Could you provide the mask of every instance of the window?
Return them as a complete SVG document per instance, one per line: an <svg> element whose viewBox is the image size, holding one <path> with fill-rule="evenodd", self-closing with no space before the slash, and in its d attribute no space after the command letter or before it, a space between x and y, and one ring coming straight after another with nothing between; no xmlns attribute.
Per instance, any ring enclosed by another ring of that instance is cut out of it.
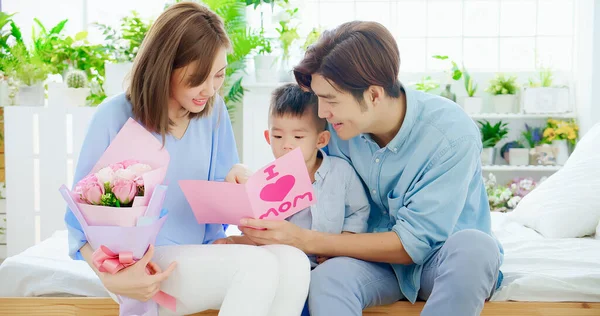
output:
<svg viewBox="0 0 600 316"><path fill-rule="evenodd" d="M517 72L532 71L538 66L550 67L560 71L571 71L573 67L574 33L574 0L308 0L292 2L300 8L302 21L300 29L301 36L307 34L313 26L320 26L325 29L334 27L344 22L354 20L368 20L380 22L390 30L398 42L402 61L401 68L403 72L425 72L441 70L446 65L430 56L438 54L447 55L458 63L463 62L470 71L494 72L498 71ZM262 8L269 36L277 37L271 15L271 7ZM260 27L260 14L255 14L256 18L251 21L256 28ZM277 8L273 14L277 15Z"/></svg>

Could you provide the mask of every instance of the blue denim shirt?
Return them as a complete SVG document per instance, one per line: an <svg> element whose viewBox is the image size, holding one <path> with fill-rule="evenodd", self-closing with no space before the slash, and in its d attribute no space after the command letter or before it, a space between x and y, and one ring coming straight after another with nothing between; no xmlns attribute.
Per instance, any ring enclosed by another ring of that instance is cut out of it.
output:
<svg viewBox="0 0 600 316"><path fill-rule="evenodd" d="M337 157L331 157L321 150L323 160L315 175L315 180L313 187L316 198L316 204L295 214L287 219L298 226L304 228L327 233L339 234L344 231L356 233L363 233L367 231L367 226L370 210L370 204L362 182L350 164L346 161ZM314 256L309 256L312 265L317 266Z"/></svg>
<svg viewBox="0 0 600 316"><path fill-rule="evenodd" d="M346 141L341 140L330 126L332 139L328 147L329 154L347 159L354 167L368 188L371 209L368 232L395 232L414 263L409 265L396 264L392 265L397 277L400 289L406 298L415 303L420 286L420 281L423 264L440 248L451 234L464 229L477 229L492 236L490 211L482 174L480 158L482 144L479 130L469 116L455 103L444 98L410 89L405 89L407 105L404 121L398 133L383 149L368 135L361 135ZM502 247L498 241L499 252L503 253Z"/></svg>

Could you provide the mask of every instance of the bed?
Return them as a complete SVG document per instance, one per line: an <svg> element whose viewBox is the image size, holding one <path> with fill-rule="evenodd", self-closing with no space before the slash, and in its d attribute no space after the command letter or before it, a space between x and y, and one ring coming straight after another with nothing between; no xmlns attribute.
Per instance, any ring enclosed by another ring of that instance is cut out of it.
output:
<svg viewBox="0 0 600 316"><path fill-rule="evenodd" d="M505 260L502 268L505 278L502 286L485 306L483 315L600 315L600 240L591 237L583 238L548 239L533 230L511 221L502 213L492 213L493 230L505 248ZM118 315L118 307L109 296L90 268L85 263L71 260L67 254L67 231L58 231L51 237L19 254L6 259L0 267L0 315ZM364 315L419 315L423 302L413 305L403 301L392 305L368 309ZM196 315L216 315L216 311L207 311Z"/></svg>

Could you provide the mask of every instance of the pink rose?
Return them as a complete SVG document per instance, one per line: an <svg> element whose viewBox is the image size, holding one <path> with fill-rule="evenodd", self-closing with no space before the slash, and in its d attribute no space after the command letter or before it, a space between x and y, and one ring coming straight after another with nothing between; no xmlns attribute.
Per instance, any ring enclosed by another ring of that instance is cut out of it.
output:
<svg viewBox="0 0 600 316"><path fill-rule="evenodd" d="M135 196L137 192L137 186L134 181L120 178L117 178L113 184L112 191L121 204L128 204L132 201Z"/></svg>
<svg viewBox="0 0 600 316"><path fill-rule="evenodd" d="M93 174L91 177L87 177L81 182L78 185L80 191L81 199L86 202L93 205L97 205L101 204L101 199L105 192L104 185L98 182L96 177Z"/></svg>
<svg viewBox="0 0 600 316"><path fill-rule="evenodd" d="M89 182L97 182L98 180L95 174L89 174L78 182L75 186L74 191L76 193L81 194L84 186Z"/></svg>
<svg viewBox="0 0 600 316"><path fill-rule="evenodd" d="M108 166L115 172L122 169L126 169L125 168L122 163L115 163Z"/></svg>
<svg viewBox="0 0 600 316"><path fill-rule="evenodd" d="M123 161L120 163L125 169L132 165L134 165L140 163L136 160L130 159L132 160L127 160Z"/></svg>

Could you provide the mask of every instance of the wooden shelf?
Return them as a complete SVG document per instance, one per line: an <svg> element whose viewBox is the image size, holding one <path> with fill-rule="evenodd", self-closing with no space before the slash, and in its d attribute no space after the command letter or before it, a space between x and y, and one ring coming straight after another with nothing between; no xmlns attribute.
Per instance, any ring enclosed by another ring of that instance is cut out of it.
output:
<svg viewBox="0 0 600 316"><path fill-rule="evenodd" d="M554 172L559 170L563 167L558 165L550 166L546 166L534 165L522 166L500 165L486 165L482 167L483 171L504 172L522 171L525 172L529 171L538 172Z"/></svg>
<svg viewBox="0 0 600 316"><path fill-rule="evenodd" d="M469 114L472 119L486 119L490 120L497 119L537 119L558 118L563 119L572 118L576 118L576 113L547 114L535 114L513 113L478 113L476 114Z"/></svg>

